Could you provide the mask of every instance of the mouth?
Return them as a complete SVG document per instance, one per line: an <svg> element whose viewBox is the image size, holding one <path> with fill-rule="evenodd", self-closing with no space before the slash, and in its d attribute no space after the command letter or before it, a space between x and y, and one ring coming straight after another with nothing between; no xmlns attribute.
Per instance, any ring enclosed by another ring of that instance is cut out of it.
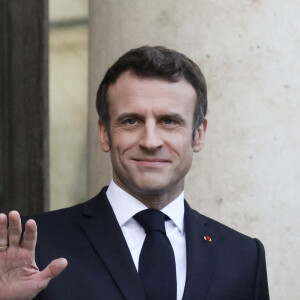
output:
<svg viewBox="0 0 300 300"><path fill-rule="evenodd" d="M132 160L135 161L139 166L143 167L154 168L161 167L165 166L165 165L170 163L170 161L165 159L159 158L136 158Z"/></svg>

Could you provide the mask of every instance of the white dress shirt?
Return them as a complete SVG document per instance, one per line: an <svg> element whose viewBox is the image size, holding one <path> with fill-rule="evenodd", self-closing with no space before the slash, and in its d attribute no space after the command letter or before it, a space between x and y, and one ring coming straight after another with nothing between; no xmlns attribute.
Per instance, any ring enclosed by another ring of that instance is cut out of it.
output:
<svg viewBox="0 0 300 300"><path fill-rule="evenodd" d="M124 236L130 251L137 270L138 268L139 257L144 241L146 235L142 226L132 217L137 213L147 208L144 204L126 192L117 185L112 180L106 193L109 201L115 214ZM184 191L178 197L162 209L161 211L171 219L165 222L166 234L172 245L174 251L176 266L177 290L177 300L181 300L183 296L186 278L186 243L184 227Z"/></svg>

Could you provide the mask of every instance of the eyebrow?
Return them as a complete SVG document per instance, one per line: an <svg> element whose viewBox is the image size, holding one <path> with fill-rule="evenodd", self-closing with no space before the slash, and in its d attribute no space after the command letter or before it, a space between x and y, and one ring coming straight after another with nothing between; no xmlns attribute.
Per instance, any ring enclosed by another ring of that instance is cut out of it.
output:
<svg viewBox="0 0 300 300"><path fill-rule="evenodd" d="M159 117L161 119L165 119L167 118L174 119L178 122L184 124L186 124L186 120L182 117L183 116L177 113L166 113L168 114L164 114Z"/></svg>
<svg viewBox="0 0 300 300"><path fill-rule="evenodd" d="M132 112L126 112L128 113L123 113L117 117L116 122L117 123L119 123L126 119L131 118L140 119L140 120L144 119L144 115ZM180 114L176 113L168 113L164 114L158 115L158 119L165 119L167 118L174 119L179 122L183 124L186 124L186 121Z"/></svg>
<svg viewBox="0 0 300 300"><path fill-rule="evenodd" d="M126 119L131 118L142 119L143 117L143 116L137 113L133 113L127 112L129 113L123 113L117 117L116 122L117 123L119 123Z"/></svg>

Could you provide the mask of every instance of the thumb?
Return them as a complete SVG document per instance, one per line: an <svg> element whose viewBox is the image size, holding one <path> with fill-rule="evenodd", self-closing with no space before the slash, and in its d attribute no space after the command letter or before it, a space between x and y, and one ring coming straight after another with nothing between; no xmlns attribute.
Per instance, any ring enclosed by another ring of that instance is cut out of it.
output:
<svg viewBox="0 0 300 300"><path fill-rule="evenodd" d="M66 259L64 258L60 258L52 261L44 270L40 272L40 286L41 290L45 288L51 280L57 276L66 268L68 263Z"/></svg>

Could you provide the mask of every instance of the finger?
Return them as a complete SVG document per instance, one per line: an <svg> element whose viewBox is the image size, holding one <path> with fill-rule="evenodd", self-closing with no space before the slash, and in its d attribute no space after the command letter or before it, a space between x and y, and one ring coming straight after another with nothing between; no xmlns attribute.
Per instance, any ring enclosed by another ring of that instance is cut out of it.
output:
<svg viewBox="0 0 300 300"><path fill-rule="evenodd" d="M9 223L8 238L8 242L10 247L19 247L20 240L22 228L21 227L21 219L19 213L16 211L11 211L9 214Z"/></svg>
<svg viewBox="0 0 300 300"><path fill-rule="evenodd" d="M0 214L0 246L4 246L7 245L7 218L5 214L1 213Z"/></svg>
<svg viewBox="0 0 300 300"><path fill-rule="evenodd" d="M37 226L34 220L31 219L26 222L24 236L23 234L23 239L21 245L21 247L30 251L34 251L35 249L37 238Z"/></svg>
<svg viewBox="0 0 300 300"><path fill-rule="evenodd" d="M48 285L49 281L57 276L66 268L68 263L66 259L64 258L60 258L52 261L44 270L40 272L41 285L41 289L43 289Z"/></svg>

